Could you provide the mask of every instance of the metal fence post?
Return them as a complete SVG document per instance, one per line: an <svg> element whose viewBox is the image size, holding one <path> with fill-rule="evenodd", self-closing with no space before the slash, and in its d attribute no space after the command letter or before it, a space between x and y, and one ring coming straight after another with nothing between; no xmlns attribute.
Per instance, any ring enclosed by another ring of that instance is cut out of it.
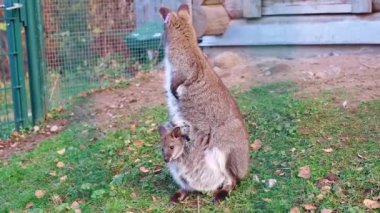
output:
<svg viewBox="0 0 380 213"><path fill-rule="evenodd" d="M10 71L12 88L12 92L14 112L15 129L18 131L21 126L25 128L28 124L27 104L26 99L25 81L24 77L23 60L22 50L21 33L21 19L20 4L16 4L16 2L12 0L5 0L5 14L7 26L7 35L9 46L8 45L9 61Z"/></svg>
<svg viewBox="0 0 380 213"><path fill-rule="evenodd" d="M38 9L40 1L25 1L26 13L26 24L25 22L26 39L28 58L29 76L30 88L31 108L32 112L33 124L35 124L43 120L45 107L44 102L43 82L42 69L40 45L40 35L39 25L38 21L41 20L38 16L40 16L39 9Z"/></svg>

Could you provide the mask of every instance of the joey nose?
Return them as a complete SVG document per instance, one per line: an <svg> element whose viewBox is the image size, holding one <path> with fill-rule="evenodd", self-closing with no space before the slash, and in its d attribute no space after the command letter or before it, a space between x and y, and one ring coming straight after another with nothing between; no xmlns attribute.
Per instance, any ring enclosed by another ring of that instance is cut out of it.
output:
<svg viewBox="0 0 380 213"><path fill-rule="evenodd" d="M170 158L168 157L164 157L164 161L167 163L168 163Z"/></svg>

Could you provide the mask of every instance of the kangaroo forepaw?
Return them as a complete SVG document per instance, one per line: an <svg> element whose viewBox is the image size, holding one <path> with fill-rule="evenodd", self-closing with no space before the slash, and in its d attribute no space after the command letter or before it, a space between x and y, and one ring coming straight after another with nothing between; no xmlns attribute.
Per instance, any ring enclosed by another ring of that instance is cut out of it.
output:
<svg viewBox="0 0 380 213"><path fill-rule="evenodd" d="M218 204L224 200L228 197L229 193L227 190L221 189L223 190L219 190L214 193L213 198L215 204Z"/></svg>
<svg viewBox="0 0 380 213"><path fill-rule="evenodd" d="M181 190L180 190L176 192L172 195L172 196L170 200L170 203L178 203L184 200L187 196L188 195L187 192L185 192Z"/></svg>

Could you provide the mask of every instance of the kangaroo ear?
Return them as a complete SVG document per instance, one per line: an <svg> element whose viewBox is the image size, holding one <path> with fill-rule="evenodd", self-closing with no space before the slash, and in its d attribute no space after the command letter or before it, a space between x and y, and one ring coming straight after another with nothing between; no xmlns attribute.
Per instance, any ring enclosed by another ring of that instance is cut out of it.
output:
<svg viewBox="0 0 380 213"><path fill-rule="evenodd" d="M175 127L172 132L171 135L172 137L176 138L180 138L182 134L181 129L180 127Z"/></svg>
<svg viewBox="0 0 380 213"><path fill-rule="evenodd" d="M178 8L178 12L177 12L179 16L186 18L189 21L191 21L190 12L189 6L187 4L183 4Z"/></svg>
<svg viewBox="0 0 380 213"><path fill-rule="evenodd" d="M158 131L161 137L162 136L163 136L167 134L167 129L163 126L162 125L158 127Z"/></svg>
<svg viewBox="0 0 380 213"><path fill-rule="evenodd" d="M159 10L159 12L161 16L165 23L167 23L168 19L169 19L170 15L169 15L171 11L170 9L165 7L161 7Z"/></svg>

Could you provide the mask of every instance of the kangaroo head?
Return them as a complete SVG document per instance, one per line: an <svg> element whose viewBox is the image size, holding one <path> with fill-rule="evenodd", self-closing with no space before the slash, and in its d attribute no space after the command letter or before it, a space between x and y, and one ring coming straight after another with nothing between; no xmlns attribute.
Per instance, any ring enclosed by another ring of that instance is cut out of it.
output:
<svg viewBox="0 0 380 213"><path fill-rule="evenodd" d="M169 162L176 159L181 156L184 150L184 146L185 146L183 139L182 133L180 127L174 127L174 129L168 129L167 127L161 126L158 128L161 139L163 157L165 162Z"/></svg>
<svg viewBox="0 0 380 213"><path fill-rule="evenodd" d="M166 43L175 44L189 44L189 43L197 45L197 41L196 34L191 22L191 18L190 11L188 5L184 4L179 7L178 12L176 12L162 6L159 11L161 16L164 21L165 25Z"/></svg>

